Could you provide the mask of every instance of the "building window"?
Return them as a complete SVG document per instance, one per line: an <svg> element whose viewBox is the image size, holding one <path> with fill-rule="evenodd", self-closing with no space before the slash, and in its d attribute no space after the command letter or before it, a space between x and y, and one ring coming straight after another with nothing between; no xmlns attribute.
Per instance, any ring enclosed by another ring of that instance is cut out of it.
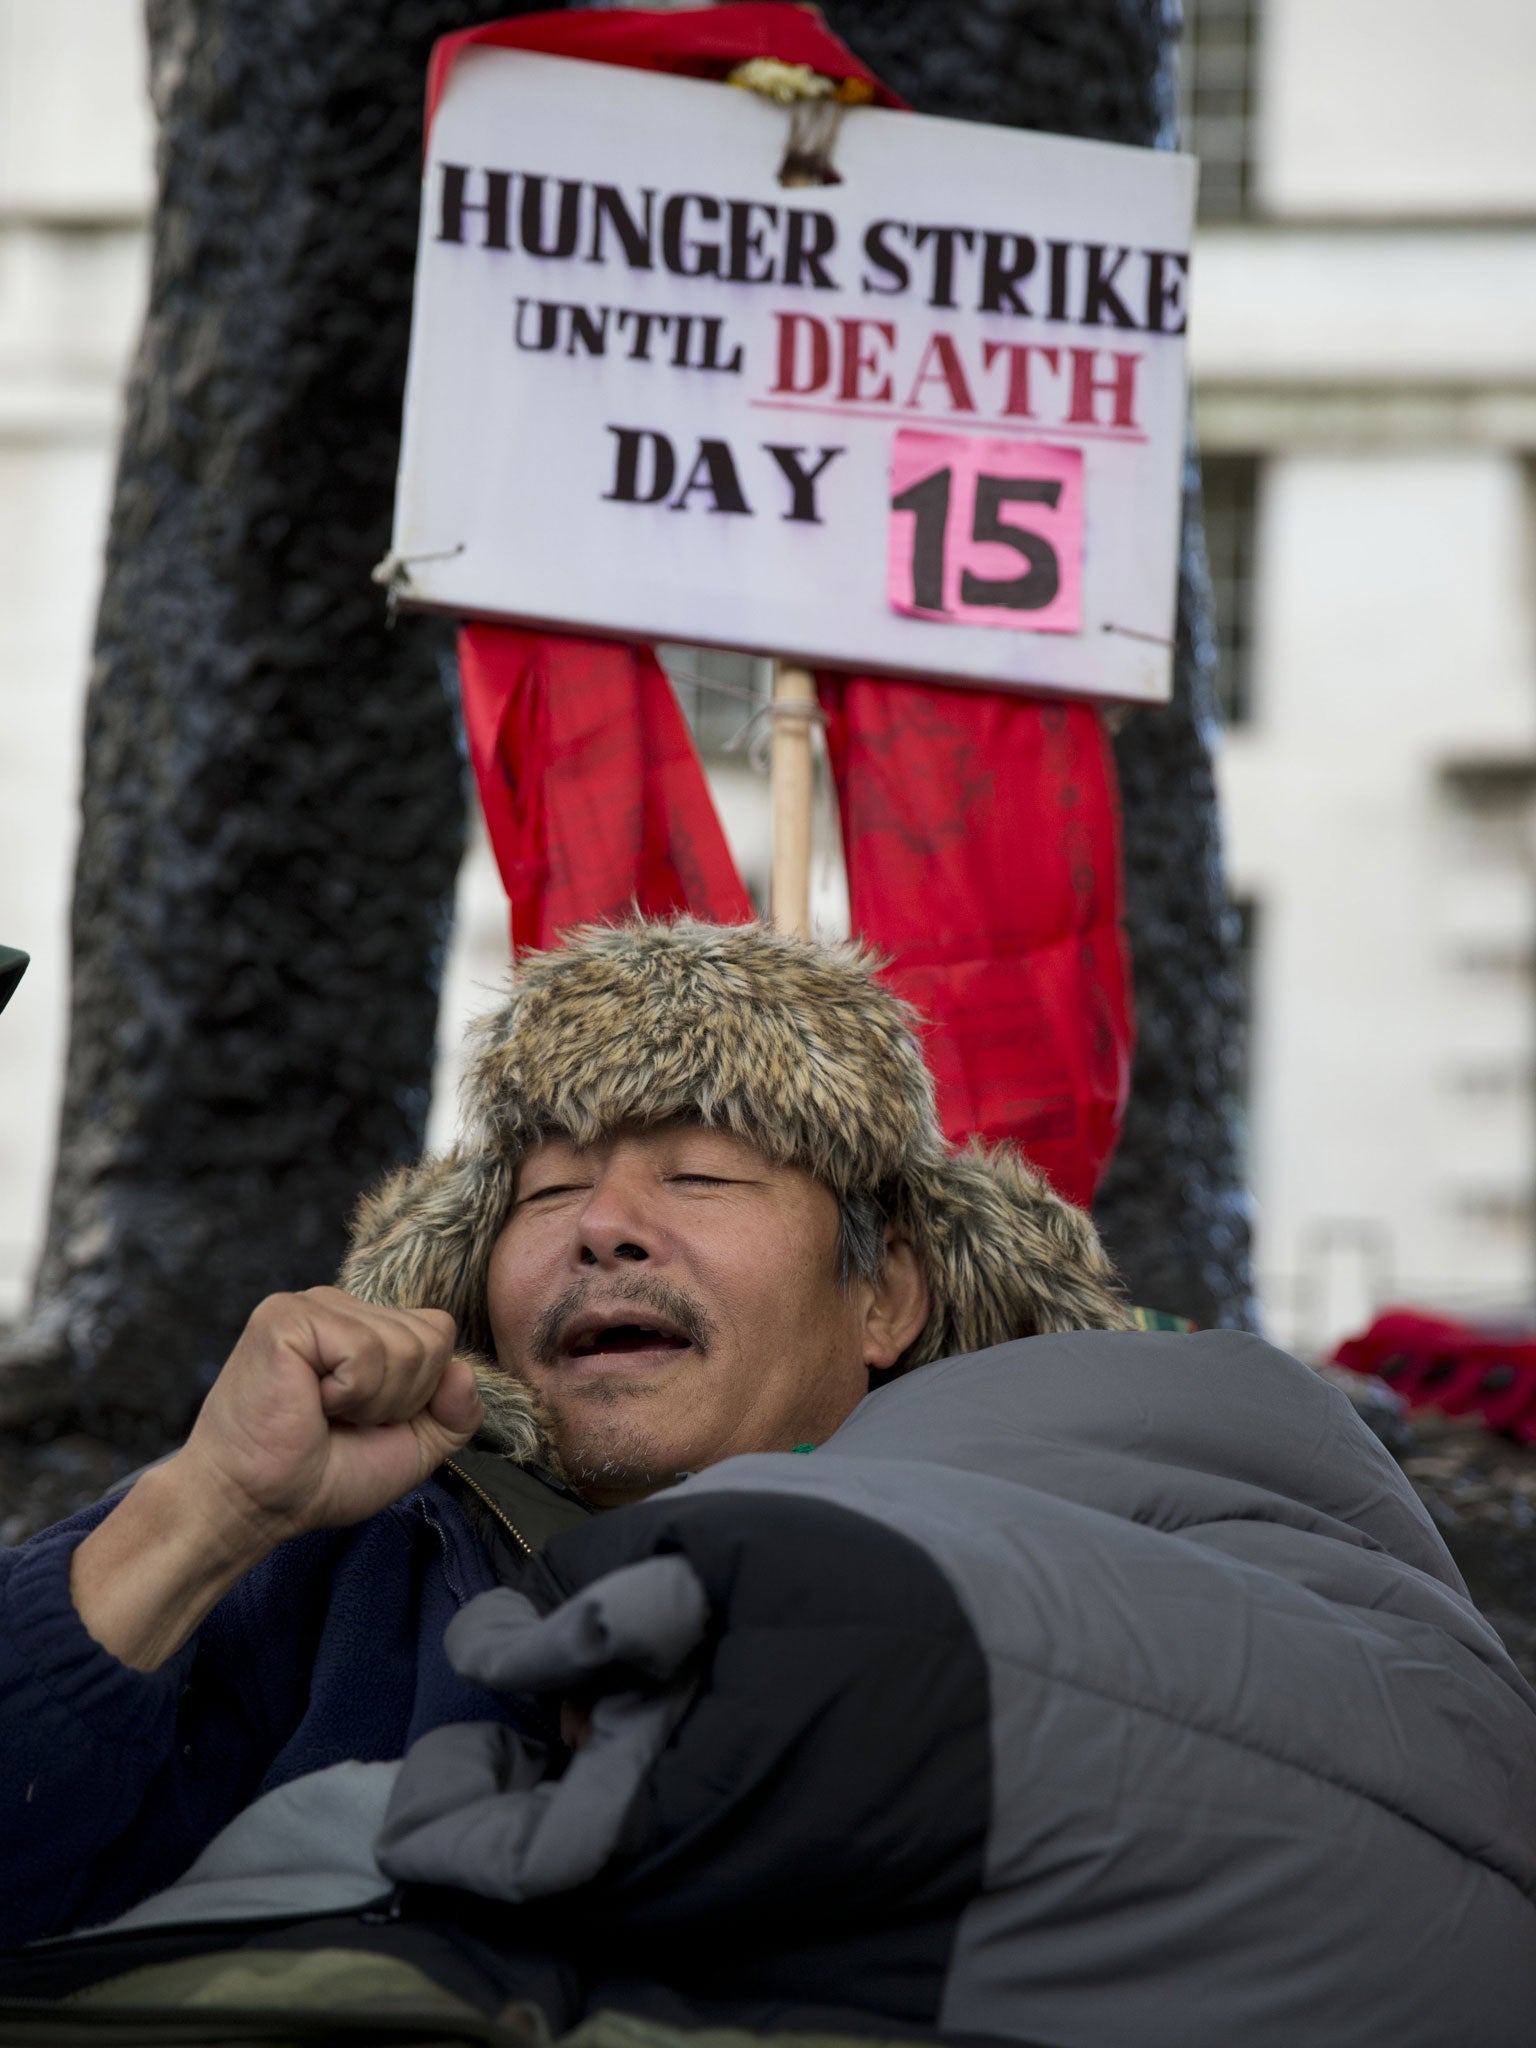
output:
<svg viewBox="0 0 1536 2048"><path fill-rule="evenodd" d="M1451 760L1441 768L1457 860L1480 868L1493 867L1521 873L1527 867L1536 838L1536 761L1516 757L1508 758ZM1522 947L1529 944L1523 927L1500 937L1507 952L1510 938Z"/></svg>
<svg viewBox="0 0 1536 2048"><path fill-rule="evenodd" d="M1184 0L1184 25L1179 64L1182 146L1200 158L1199 214L1203 220L1238 219L1252 209L1252 172L1258 38L1258 0Z"/></svg>
<svg viewBox="0 0 1536 2048"><path fill-rule="evenodd" d="M1202 457L1204 519L1218 649L1218 693L1223 716L1230 725L1246 724L1252 715L1252 639L1256 513L1259 463L1254 456L1223 454Z"/></svg>

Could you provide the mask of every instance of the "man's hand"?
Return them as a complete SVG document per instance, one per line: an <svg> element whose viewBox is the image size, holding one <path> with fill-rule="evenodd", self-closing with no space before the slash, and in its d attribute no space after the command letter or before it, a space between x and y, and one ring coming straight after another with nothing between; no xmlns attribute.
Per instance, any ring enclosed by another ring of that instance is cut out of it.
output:
<svg viewBox="0 0 1536 2048"><path fill-rule="evenodd" d="M211 1390L186 1445L174 1457L145 1474L74 1554L71 1585L76 1608L90 1633L124 1663L154 1670L176 1652L226 1590L285 1539L317 1528L348 1526L366 1519L427 1478L444 1457L467 1442L481 1420L481 1405L469 1365L453 1356L454 1323L441 1311L372 1308L332 1287L269 1298L258 1307Z"/></svg>
<svg viewBox="0 0 1536 2048"><path fill-rule="evenodd" d="M314 1528L349 1526L369 1517L425 1479L450 1452L466 1443L480 1421L480 1403L469 1366L452 1355L456 1325L443 1311L378 1309L330 1287L268 1298L257 1308L210 1392L186 1445L175 1460L181 1485L197 1493L210 1516L260 1532L266 1547Z"/></svg>

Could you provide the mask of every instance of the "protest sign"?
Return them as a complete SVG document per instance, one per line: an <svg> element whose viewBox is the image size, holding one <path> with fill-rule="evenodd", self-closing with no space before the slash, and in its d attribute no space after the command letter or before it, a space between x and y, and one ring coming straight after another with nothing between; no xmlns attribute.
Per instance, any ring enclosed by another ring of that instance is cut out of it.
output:
<svg viewBox="0 0 1536 2048"><path fill-rule="evenodd" d="M804 190L779 184L788 123L783 109L731 86L502 49L469 48L454 63L429 136L394 549L403 601L470 616L774 653L819 666L1141 701L1165 699L1170 685L1185 411L1184 332L1194 164L1172 155L864 107L849 112L835 143L836 184Z"/></svg>

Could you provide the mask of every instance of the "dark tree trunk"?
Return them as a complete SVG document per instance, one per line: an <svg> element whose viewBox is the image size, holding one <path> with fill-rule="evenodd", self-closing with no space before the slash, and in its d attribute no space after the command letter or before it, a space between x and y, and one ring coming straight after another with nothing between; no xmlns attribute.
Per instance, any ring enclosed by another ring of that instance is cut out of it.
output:
<svg viewBox="0 0 1536 2048"><path fill-rule="evenodd" d="M71 1029L59 1159L33 1314L0 1367L1 1479L14 1509L24 1478L37 1517L177 1438L250 1309L264 1293L330 1279L358 1190L421 1146L465 795L444 628L416 617L389 632L369 571L387 546L413 271L424 71L432 38L495 10L462 0L149 0L148 21L160 139L152 291L129 397L86 720L83 824L74 897Z"/></svg>
<svg viewBox="0 0 1536 2048"><path fill-rule="evenodd" d="M1097 1220L1136 1301L1211 1325L1253 1326L1247 1209L1237 1134L1236 1078L1243 1018L1224 889L1209 742L1215 719L1215 648L1195 459L1187 470L1174 699L1168 708L1131 713L1115 739L1123 802L1128 914L1139 1028L1132 1094L1122 1142L1096 1204ZM1177 0L823 0L830 22L884 79L921 111L1138 145L1168 144L1174 135Z"/></svg>
<svg viewBox="0 0 1536 2048"><path fill-rule="evenodd" d="M1214 624L1200 508L1198 462L1191 445L1186 477L1174 702L1165 710L1133 714L1115 738L1125 835L1127 911L1138 1013L1138 1041L1130 1102L1121 1143L1094 1205L1099 1226L1137 1301L1188 1316L1200 1325L1257 1328L1238 1080L1246 1012L1235 964L1235 916L1226 902L1210 742L1216 724Z"/></svg>

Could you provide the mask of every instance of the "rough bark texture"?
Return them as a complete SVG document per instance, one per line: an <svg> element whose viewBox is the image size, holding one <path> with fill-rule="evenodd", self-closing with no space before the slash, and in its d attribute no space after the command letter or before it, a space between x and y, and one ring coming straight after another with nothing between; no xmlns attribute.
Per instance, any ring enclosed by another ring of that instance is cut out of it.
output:
<svg viewBox="0 0 1536 2048"><path fill-rule="evenodd" d="M1239 1064L1246 1009L1235 965L1235 918L1226 901L1210 743L1216 725L1214 628L1199 502L1198 464L1192 452L1187 465L1174 700L1166 710L1133 713L1116 737L1125 845L1127 913L1138 1015L1138 1038L1131 1097L1122 1138L1094 1206L1102 1233L1136 1300L1187 1316L1202 1326L1259 1327L1250 1256L1249 1202L1240 1143Z"/></svg>
<svg viewBox="0 0 1536 2048"><path fill-rule="evenodd" d="M149 314L132 376L86 721L83 825L74 898L71 1037L57 1175L32 1320L7 1346L0 1374L0 1499L15 1509L23 1480L45 1513L177 1438L256 1299L330 1278L358 1189L421 1147L441 973L465 799L444 628L415 618L388 632L369 570L387 545L408 330L426 57L433 37L492 11L467 0L149 0L160 181Z"/></svg>
<svg viewBox="0 0 1536 2048"><path fill-rule="evenodd" d="M1199 502L1198 464L1191 455L1187 477L1174 700L1168 708L1132 713L1115 739L1123 802L1127 898L1139 1032L1131 1101L1121 1144L1096 1203L1096 1218L1136 1301L1212 1325L1256 1325L1236 1096L1242 1010L1224 889L1210 745L1215 719L1215 646ZM1174 136L1177 0L823 0L830 22L888 82L921 111L1138 145L1167 144Z"/></svg>

